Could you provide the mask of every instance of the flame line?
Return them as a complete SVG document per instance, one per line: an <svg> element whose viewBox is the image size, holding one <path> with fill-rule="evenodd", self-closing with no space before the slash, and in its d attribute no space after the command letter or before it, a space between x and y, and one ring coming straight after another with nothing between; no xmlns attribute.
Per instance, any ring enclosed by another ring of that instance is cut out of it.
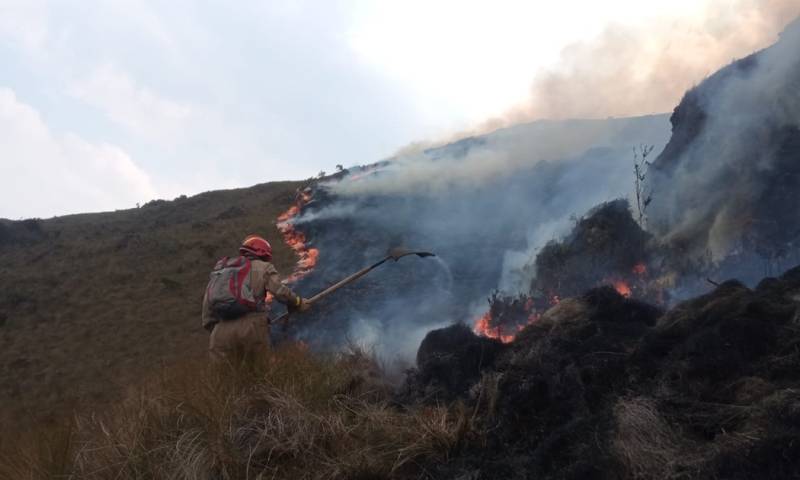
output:
<svg viewBox="0 0 800 480"><path fill-rule="evenodd" d="M308 189L301 191L298 190L295 205L291 206L287 211L278 216L276 225L283 238L284 241L294 252L299 257L293 272L286 280L287 283L294 283L311 273L314 269L317 263L319 255L319 249L308 247L306 236L300 231L296 229L292 221L300 213L302 208L311 201L312 195Z"/></svg>

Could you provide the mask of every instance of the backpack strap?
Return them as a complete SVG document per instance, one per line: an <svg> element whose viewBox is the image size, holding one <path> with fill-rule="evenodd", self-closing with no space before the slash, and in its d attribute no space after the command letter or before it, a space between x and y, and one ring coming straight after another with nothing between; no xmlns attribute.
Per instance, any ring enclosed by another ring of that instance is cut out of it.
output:
<svg viewBox="0 0 800 480"><path fill-rule="evenodd" d="M248 304L253 303L247 299L243 299L241 293L242 287L249 278L252 265L250 260L243 256L236 259L235 267L244 267L240 269L235 276L230 279L230 288L235 297L237 302Z"/></svg>

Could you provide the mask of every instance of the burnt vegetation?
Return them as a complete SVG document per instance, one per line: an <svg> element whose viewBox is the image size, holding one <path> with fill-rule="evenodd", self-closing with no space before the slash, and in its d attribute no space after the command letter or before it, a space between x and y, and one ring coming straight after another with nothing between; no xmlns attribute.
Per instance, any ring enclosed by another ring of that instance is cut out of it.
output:
<svg viewBox="0 0 800 480"><path fill-rule="evenodd" d="M588 289L611 281L616 275L627 279L634 276L637 265L648 261L651 255L648 246L650 235L641 228L631 215L629 204L624 200L617 200L600 205L578 220L571 234L562 240L549 242L536 256L535 265L537 274L531 286L531 291L560 295L564 298L581 294Z"/></svg>
<svg viewBox="0 0 800 480"><path fill-rule="evenodd" d="M464 447L466 452L442 472L471 471L476 478L792 478L800 475L798 448L800 400L796 387L800 381L800 336L799 317L800 267L750 289L735 281L726 282L706 295L681 303L666 312L640 301L624 298L611 287L601 287L561 302L492 355L483 355L484 362L473 368L474 384L454 389L474 413L476 440ZM451 377L446 372L459 371L465 364L446 342L439 346L440 358L449 358L452 365L421 363L410 379L422 402L431 397L415 382L430 377L429 388L441 388ZM442 333L431 334L422 345L433 343ZM435 356L428 344L426 357Z"/></svg>

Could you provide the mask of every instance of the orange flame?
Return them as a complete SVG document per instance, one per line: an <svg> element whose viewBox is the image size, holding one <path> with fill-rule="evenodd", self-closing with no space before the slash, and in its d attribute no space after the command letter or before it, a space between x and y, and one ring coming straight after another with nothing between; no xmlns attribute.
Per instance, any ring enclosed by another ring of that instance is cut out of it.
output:
<svg viewBox="0 0 800 480"><path fill-rule="evenodd" d="M627 298L631 297L632 293L630 286L626 282L619 280L612 282L614 287L620 295Z"/></svg>
<svg viewBox="0 0 800 480"><path fill-rule="evenodd" d="M638 263L633 267L632 272L636 275L643 275L647 273L647 266L643 263Z"/></svg>
<svg viewBox="0 0 800 480"><path fill-rule="evenodd" d="M523 325L515 325L517 331L510 334L504 331L500 325L496 326L492 326L492 320L491 311L488 311L476 321L473 327L473 331L478 335L499 340L503 343L509 343L513 341L519 331L523 330L526 326L534 323L541 318L541 313L536 311L529 314L527 318L527 322Z"/></svg>
<svg viewBox="0 0 800 480"><path fill-rule="evenodd" d="M362 167L358 173L353 173L349 174L346 178L347 181L354 182L360 181L366 177L371 175L375 173L381 169L381 167L374 165L370 165L372 166Z"/></svg>
<svg viewBox="0 0 800 480"><path fill-rule="evenodd" d="M296 204L292 206L285 212L278 216L277 221L277 227L281 234L286 244L294 251L298 258L294 272L285 280L289 283L294 283L309 274L315 267L317 263L319 255L319 250L315 248L311 248L307 246L307 240L304 234L296 229L292 221L300 212L301 208L311 201L312 195L310 188L297 192Z"/></svg>
<svg viewBox="0 0 800 480"><path fill-rule="evenodd" d="M301 206L293 205L286 211L277 217L278 224L284 223L295 217L299 212Z"/></svg>
<svg viewBox="0 0 800 480"><path fill-rule="evenodd" d="M491 312L487 312L477 320L473 329L476 334L490 338L497 339L504 343L509 343L514 340L514 335L506 335L501 332L499 326L491 327Z"/></svg>

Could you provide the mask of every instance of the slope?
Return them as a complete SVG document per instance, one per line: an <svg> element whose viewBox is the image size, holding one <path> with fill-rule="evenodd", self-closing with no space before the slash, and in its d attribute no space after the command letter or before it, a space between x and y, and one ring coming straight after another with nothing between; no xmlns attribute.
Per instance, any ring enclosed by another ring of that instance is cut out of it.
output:
<svg viewBox="0 0 800 480"><path fill-rule="evenodd" d="M72 409L115 399L124 389L163 364L169 364L176 359L203 355L207 340L199 322L201 293L208 272L217 257L233 253L238 242L248 233L259 232L274 244L276 267L287 276L296 259L274 226L275 218L292 204L299 182L277 182L241 189L209 192L172 201L153 201L138 209L16 222L0 221L0 376L1 420L22 426L37 420L47 420Z"/></svg>

